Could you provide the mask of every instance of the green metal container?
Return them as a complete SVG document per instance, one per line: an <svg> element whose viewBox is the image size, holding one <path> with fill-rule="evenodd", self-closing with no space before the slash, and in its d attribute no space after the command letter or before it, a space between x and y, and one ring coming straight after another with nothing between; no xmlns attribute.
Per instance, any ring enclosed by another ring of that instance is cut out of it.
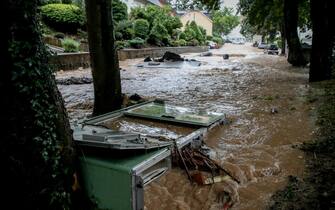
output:
<svg viewBox="0 0 335 210"><path fill-rule="evenodd" d="M99 209L118 210L144 210L144 187L149 183L163 174L171 167L170 155L171 151L167 148L158 150L151 151L141 154L132 155L124 157L100 157L83 155L80 159L81 173L85 189L91 199L96 202Z"/></svg>

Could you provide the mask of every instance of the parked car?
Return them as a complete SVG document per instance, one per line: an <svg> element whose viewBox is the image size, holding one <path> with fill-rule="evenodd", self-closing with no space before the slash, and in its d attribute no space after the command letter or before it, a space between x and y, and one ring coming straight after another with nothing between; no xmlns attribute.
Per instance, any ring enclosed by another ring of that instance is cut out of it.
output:
<svg viewBox="0 0 335 210"><path fill-rule="evenodd" d="M233 42L229 39L227 38L223 40L225 41L223 42L227 43L231 43Z"/></svg>
<svg viewBox="0 0 335 210"><path fill-rule="evenodd" d="M277 55L279 54L279 50L277 45L275 44L270 44L266 49L265 47L264 53L267 54L273 55Z"/></svg>
<svg viewBox="0 0 335 210"><path fill-rule="evenodd" d="M231 38L230 39L233 44L245 44L245 38L241 37L233 37Z"/></svg>
<svg viewBox="0 0 335 210"><path fill-rule="evenodd" d="M258 49L266 49L267 48L267 44L263 42L262 42L258 44Z"/></svg>
<svg viewBox="0 0 335 210"><path fill-rule="evenodd" d="M217 43L216 43L212 41L208 41L208 45L210 49L216 49L217 47Z"/></svg>
<svg viewBox="0 0 335 210"><path fill-rule="evenodd" d="M256 41L251 45L254 47L258 47L259 43Z"/></svg>

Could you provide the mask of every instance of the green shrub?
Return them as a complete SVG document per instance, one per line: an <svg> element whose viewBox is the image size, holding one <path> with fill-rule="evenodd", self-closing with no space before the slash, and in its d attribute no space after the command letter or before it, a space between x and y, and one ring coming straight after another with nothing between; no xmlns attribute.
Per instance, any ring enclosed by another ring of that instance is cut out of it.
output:
<svg viewBox="0 0 335 210"><path fill-rule="evenodd" d="M64 52L77 52L79 51L80 43L72 39L67 38L63 40L62 43L62 47L65 49Z"/></svg>
<svg viewBox="0 0 335 210"><path fill-rule="evenodd" d="M281 48L283 43L282 44L282 39L278 39L276 42L277 46L280 48Z"/></svg>
<svg viewBox="0 0 335 210"><path fill-rule="evenodd" d="M142 39L138 37L135 38L131 40L129 40L129 45L134 48L137 48L138 49L143 47L145 43L146 42Z"/></svg>
<svg viewBox="0 0 335 210"><path fill-rule="evenodd" d="M167 30L170 35L172 35L174 29L181 28L182 26L182 24L179 17L167 15L166 16L163 20L163 24Z"/></svg>
<svg viewBox="0 0 335 210"><path fill-rule="evenodd" d="M185 31L184 29L185 37L179 37L185 39L186 41L190 41L191 40L196 39L196 32L190 27L186 26Z"/></svg>
<svg viewBox="0 0 335 210"><path fill-rule="evenodd" d="M223 39L220 37L214 36L212 39L212 41L220 45L224 44L223 43Z"/></svg>
<svg viewBox="0 0 335 210"><path fill-rule="evenodd" d="M134 31L132 22L128 20L123 20L125 21L120 21L116 26L115 30L115 34L118 33L119 33L123 36L118 40L129 40L133 38L134 36Z"/></svg>
<svg viewBox="0 0 335 210"><path fill-rule="evenodd" d="M147 20L148 18L144 7L134 7L136 8L132 8L130 14L130 18L134 20L137 19L145 19Z"/></svg>
<svg viewBox="0 0 335 210"><path fill-rule="evenodd" d="M206 36L206 40L207 40L211 41L213 37L209 35Z"/></svg>
<svg viewBox="0 0 335 210"><path fill-rule="evenodd" d="M85 16L83 12L78 6L70 4L49 4L41 7L41 13L43 22L49 26L59 31L66 32L74 33L77 32L77 29L82 27L85 23Z"/></svg>
<svg viewBox="0 0 335 210"><path fill-rule="evenodd" d="M77 30L77 34L81 39L86 40L88 39L88 35L87 31L86 31L79 29Z"/></svg>
<svg viewBox="0 0 335 210"><path fill-rule="evenodd" d="M185 32L181 32L179 35L179 39L181 39L186 40L186 36Z"/></svg>
<svg viewBox="0 0 335 210"><path fill-rule="evenodd" d="M179 40L179 37L182 32L180 29L173 29L171 36L171 38L176 39L174 40Z"/></svg>
<svg viewBox="0 0 335 210"><path fill-rule="evenodd" d="M179 42L180 46L186 46L187 44L187 43L184 39L180 39Z"/></svg>
<svg viewBox="0 0 335 210"><path fill-rule="evenodd" d="M196 39L198 41L197 45L201 44L205 44L206 40L206 30L203 28L196 25L195 21L190 22L192 23L188 23L186 24L184 32L178 37L181 39L185 39L188 43L192 43L195 42L192 40ZM195 44L191 44L193 45Z"/></svg>
<svg viewBox="0 0 335 210"><path fill-rule="evenodd" d="M113 19L115 22L119 22L123 20L127 20L128 18L127 5L119 0L112 0L112 7Z"/></svg>
<svg viewBox="0 0 335 210"><path fill-rule="evenodd" d="M182 24L179 17L173 16L171 16L172 9L168 6L162 7L163 8L153 5L148 5L150 6L133 8L131 11L130 15L131 19L135 20L138 19L144 19L148 21L151 30L154 26L158 24L158 23L164 26L167 31L167 32L170 37L173 35L173 31L178 28L182 27Z"/></svg>
<svg viewBox="0 0 335 210"><path fill-rule="evenodd" d="M129 46L129 45L128 41L116 41L116 49L122 49L130 47Z"/></svg>
<svg viewBox="0 0 335 210"><path fill-rule="evenodd" d="M160 46L165 46L170 44L170 38L166 29L161 23L157 22L156 22L152 29L151 29L148 40L149 43L154 44Z"/></svg>
<svg viewBox="0 0 335 210"><path fill-rule="evenodd" d="M173 40L171 43L171 44L173 47L177 47L180 46L179 40Z"/></svg>
<svg viewBox="0 0 335 210"><path fill-rule="evenodd" d="M60 0L40 0L39 3L39 5L45 5L49 4L62 3L62 1Z"/></svg>
<svg viewBox="0 0 335 210"><path fill-rule="evenodd" d="M192 21L189 25L189 26L195 33L193 38L197 39L199 43L200 44L204 44L204 43L206 39L206 33L205 29L202 29L204 28L198 26L195 22L196 21Z"/></svg>
<svg viewBox="0 0 335 210"><path fill-rule="evenodd" d="M143 19L137 19L136 21L135 19L134 26L134 30L135 36L145 39L148 37L150 31L149 26L149 22L147 20Z"/></svg>
<svg viewBox="0 0 335 210"><path fill-rule="evenodd" d="M131 19L134 20L142 19L146 20L149 24L149 37L143 32L139 32L145 30L138 30L139 26L134 26L135 34L137 36L145 39L147 38L149 43L154 45L163 46L169 46L171 43L171 37L178 40L180 32L176 29L183 27L179 17L171 16L172 8L168 6L162 7L162 8L154 5L150 5L145 7L137 7L132 9L130 15ZM143 20L140 21L143 22ZM144 23L143 26L144 28Z"/></svg>
<svg viewBox="0 0 335 210"><path fill-rule="evenodd" d="M123 34L119 32L115 32L115 39L118 40L122 40L123 35L121 35Z"/></svg>
<svg viewBox="0 0 335 210"><path fill-rule="evenodd" d="M188 46L198 46L199 45L199 41L197 39L193 39L187 42Z"/></svg>
<svg viewBox="0 0 335 210"><path fill-rule="evenodd" d="M183 39L179 39L181 40L175 40L171 42L172 46L176 47L181 46L186 46L187 44L187 42Z"/></svg>

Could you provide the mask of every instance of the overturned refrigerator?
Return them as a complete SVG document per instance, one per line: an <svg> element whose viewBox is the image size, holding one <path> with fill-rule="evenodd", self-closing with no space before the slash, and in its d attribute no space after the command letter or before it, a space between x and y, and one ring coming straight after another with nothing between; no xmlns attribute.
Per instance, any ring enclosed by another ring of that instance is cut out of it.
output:
<svg viewBox="0 0 335 210"><path fill-rule="evenodd" d="M201 145L204 137L210 129L226 122L226 117L222 114L202 111L181 107L171 105L159 100L143 103L93 118L73 126L75 143L79 146L81 152L80 161L81 171L84 187L89 196L97 205L98 209L133 210L137 210L144 209L144 194L145 186L162 175L171 168L171 155L174 151L182 148L188 145L195 147Z"/></svg>

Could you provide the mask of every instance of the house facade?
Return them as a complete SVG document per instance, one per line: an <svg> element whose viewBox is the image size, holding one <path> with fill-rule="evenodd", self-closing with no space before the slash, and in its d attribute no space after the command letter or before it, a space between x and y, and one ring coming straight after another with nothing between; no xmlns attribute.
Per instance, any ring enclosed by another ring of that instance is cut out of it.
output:
<svg viewBox="0 0 335 210"><path fill-rule="evenodd" d="M211 19L201 12L199 11L188 11L181 15L180 19L183 25L183 29L182 27L183 31L188 21L190 24L190 22L195 21L195 23L199 26L203 27L206 31L206 35L212 36L213 27L213 23Z"/></svg>

